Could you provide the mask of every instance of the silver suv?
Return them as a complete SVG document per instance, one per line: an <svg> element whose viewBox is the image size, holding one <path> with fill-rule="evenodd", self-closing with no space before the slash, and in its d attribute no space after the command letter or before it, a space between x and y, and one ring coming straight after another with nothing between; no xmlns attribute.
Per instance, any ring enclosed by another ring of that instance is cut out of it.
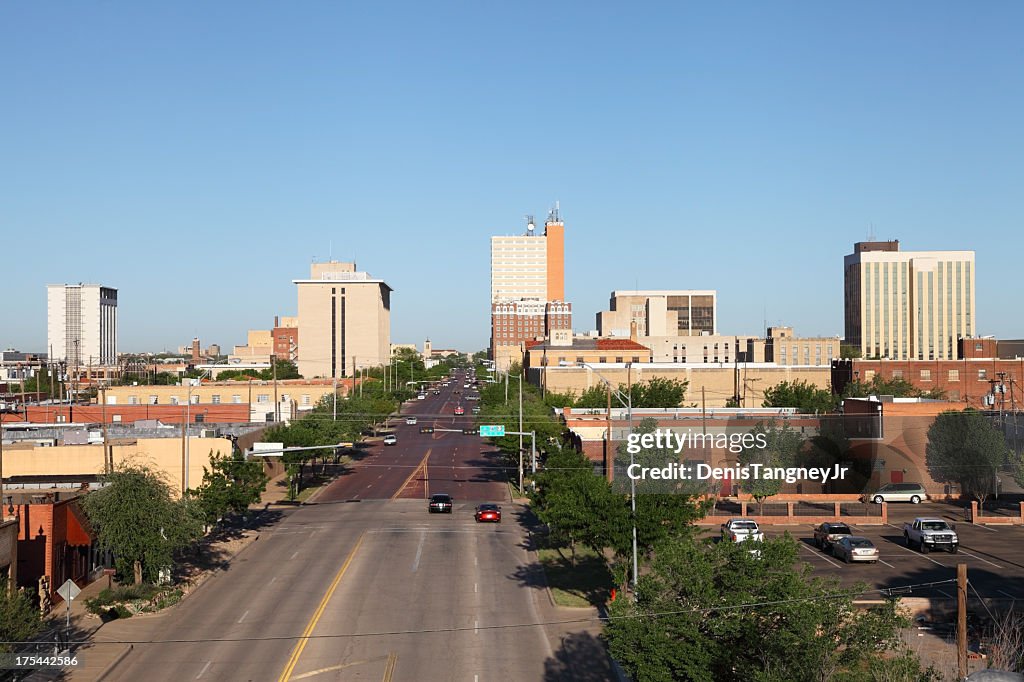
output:
<svg viewBox="0 0 1024 682"><path fill-rule="evenodd" d="M924 487L918 483L891 483L883 486L874 493L867 496L870 501L878 505L883 502L909 502L915 504L927 499L927 497Z"/></svg>

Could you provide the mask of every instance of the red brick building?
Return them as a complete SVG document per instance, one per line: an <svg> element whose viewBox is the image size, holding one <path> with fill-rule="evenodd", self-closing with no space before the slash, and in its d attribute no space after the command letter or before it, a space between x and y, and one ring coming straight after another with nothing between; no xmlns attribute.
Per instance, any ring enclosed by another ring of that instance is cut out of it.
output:
<svg viewBox="0 0 1024 682"><path fill-rule="evenodd" d="M99 558L94 547L94 537L90 526L76 498L60 499L61 493L43 495L32 495L20 503L3 501L5 514L15 515L18 527L17 570L17 585L33 589L38 588L40 577L47 576L51 601L59 601L56 591L67 579L74 580L80 587L89 582L89 573L99 565Z"/></svg>
<svg viewBox="0 0 1024 682"><path fill-rule="evenodd" d="M0 420L5 423L24 422L45 424L60 423L113 423L128 424L143 420L158 420L165 424L179 424L186 420L186 405L152 405L148 404L130 405L69 405L24 405L18 413L0 414ZM246 423L250 421L250 405L246 403L228 403L214 404L192 404L189 411L189 422L222 423Z"/></svg>

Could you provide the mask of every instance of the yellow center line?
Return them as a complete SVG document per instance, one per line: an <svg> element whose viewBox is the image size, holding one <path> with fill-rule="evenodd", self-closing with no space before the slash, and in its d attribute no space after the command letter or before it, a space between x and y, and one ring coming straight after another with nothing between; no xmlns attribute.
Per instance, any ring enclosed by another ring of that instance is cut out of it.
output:
<svg viewBox="0 0 1024 682"><path fill-rule="evenodd" d="M301 654L326 607L341 579L351 564L365 536L365 532L360 534L359 538L332 582L294 649L280 677L278 682L288 682Z"/></svg>
<svg viewBox="0 0 1024 682"><path fill-rule="evenodd" d="M429 447L421 463L414 469L403 483L392 497L392 500L397 499L408 485L416 474L423 468L425 472L425 466L431 452Z"/></svg>
<svg viewBox="0 0 1024 682"><path fill-rule="evenodd" d="M386 666L382 682L391 682L397 660L397 654L391 652L388 656L388 660Z"/></svg>

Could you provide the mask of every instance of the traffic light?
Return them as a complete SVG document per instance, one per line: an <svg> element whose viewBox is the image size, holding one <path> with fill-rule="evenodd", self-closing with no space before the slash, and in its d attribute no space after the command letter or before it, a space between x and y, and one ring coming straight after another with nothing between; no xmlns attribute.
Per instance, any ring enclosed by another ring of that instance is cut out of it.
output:
<svg viewBox="0 0 1024 682"><path fill-rule="evenodd" d="M434 428L432 427L422 427L419 429L420 433L432 433L434 432Z"/></svg>
<svg viewBox="0 0 1024 682"><path fill-rule="evenodd" d="M478 435L478 430L476 429L463 429L462 432L465 435Z"/></svg>

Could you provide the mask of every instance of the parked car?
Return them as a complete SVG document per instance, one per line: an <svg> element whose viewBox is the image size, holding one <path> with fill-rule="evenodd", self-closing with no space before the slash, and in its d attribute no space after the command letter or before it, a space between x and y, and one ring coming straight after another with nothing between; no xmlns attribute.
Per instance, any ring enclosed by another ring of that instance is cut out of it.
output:
<svg viewBox="0 0 1024 682"><path fill-rule="evenodd" d="M454 410L454 414L458 416L459 415L464 415L464 408L460 405L461 406L457 406Z"/></svg>
<svg viewBox="0 0 1024 682"><path fill-rule="evenodd" d="M501 523L501 508L495 504L480 504L475 511L475 520L478 522L492 522Z"/></svg>
<svg viewBox="0 0 1024 682"><path fill-rule="evenodd" d="M431 513L452 513L454 500L449 494L435 494L431 496L428 506L428 511Z"/></svg>
<svg viewBox="0 0 1024 682"><path fill-rule="evenodd" d="M830 551L835 543L839 541L842 537L849 536L854 534L851 528L846 523L826 522L819 525L814 531L814 544L820 549L824 551Z"/></svg>
<svg viewBox="0 0 1024 682"><path fill-rule="evenodd" d="M417 417L413 416L412 416L406 418L406 424L409 425L413 425L417 424Z"/></svg>
<svg viewBox="0 0 1024 682"><path fill-rule="evenodd" d="M879 551L869 539L863 537L850 535L843 537L833 545L833 555L847 563L856 562L867 562L876 563L880 557Z"/></svg>
<svg viewBox="0 0 1024 682"><path fill-rule="evenodd" d="M927 500L927 495L923 486L918 483L890 483L881 487L873 494L866 496L868 500L877 504L884 502L909 502L914 504L918 504L923 500Z"/></svg>
<svg viewBox="0 0 1024 682"><path fill-rule="evenodd" d="M383 439L383 444L386 446L397 445L397 437L393 434L386 434Z"/></svg>
<svg viewBox="0 0 1024 682"><path fill-rule="evenodd" d="M941 549L954 553L958 553L959 540L954 526L940 518L930 518L918 517L911 523L904 523L904 537L908 548L916 548L922 553L927 553L932 550Z"/></svg>
<svg viewBox="0 0 1024 682"><path fill-rule="evenodd" d="M761 532L757 523L751 519L745 518L736 518L728 521L721 526L723 539L735 542L741 542L749 540L760 541L764 541L764 534Z"/></svg>

